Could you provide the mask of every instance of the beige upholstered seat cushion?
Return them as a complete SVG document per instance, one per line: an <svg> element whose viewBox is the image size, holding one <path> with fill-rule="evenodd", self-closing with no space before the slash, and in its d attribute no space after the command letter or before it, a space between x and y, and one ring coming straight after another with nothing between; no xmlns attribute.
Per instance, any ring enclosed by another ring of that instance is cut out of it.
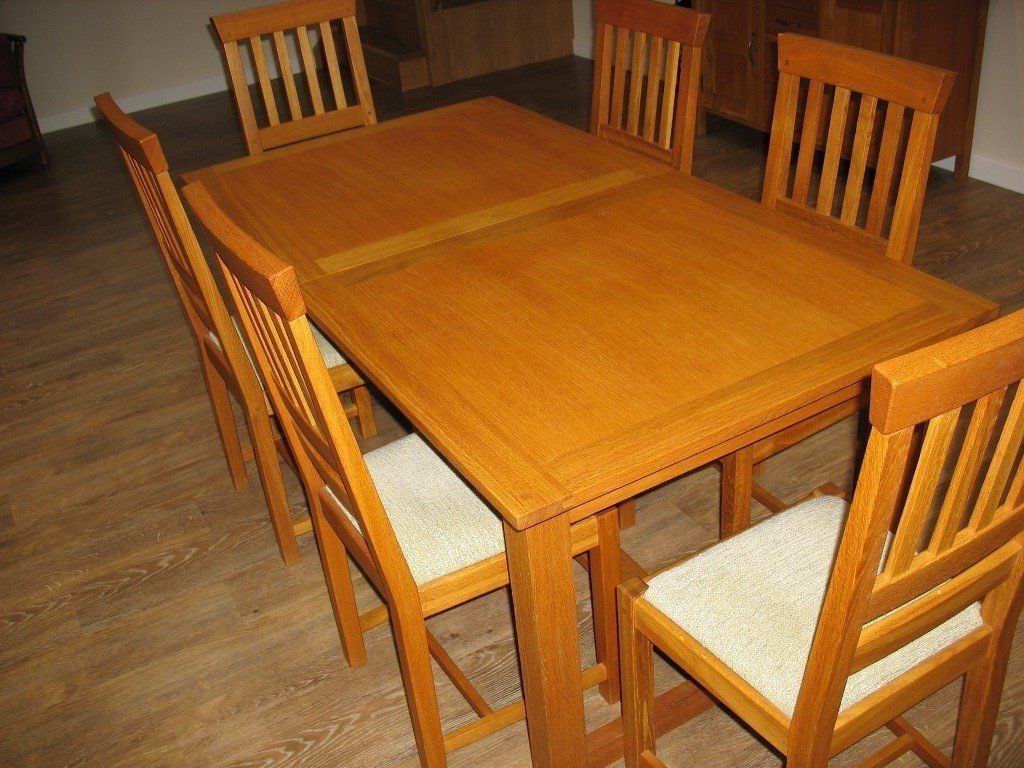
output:
<svg viewBox="0 0 1024 768"><path fill-rule="evenodd" d="M366 464L416 582L421 585L503 552L504 540L501 519L460 477L433 449L415 433L365 454ZM359 527L354 517L346 511L353 523Z"/></svg>
<svg viewBox="0 0 1024 768"><path fill-rule="evenodd" d="M651 579L645 599L693 637L788 716L792 716L849 504L835 497L823 496L800 504L740 534ZM983 624L977 603L904 648L853 675L848 682L842 702L844 710Z"/></svg>
<svg viewBox="0 0 1024 768"><path fill-rule="evenodd" d="M326 367L330 369L347 363L339 350L328 340L316 326L310 323L311 330L316 344L324 360ZM237 317L231 317L243 342L243 347L251 362L255 365L249 345ZM211 330L209 335L212 341L220 348L220 341Z"/></svg>

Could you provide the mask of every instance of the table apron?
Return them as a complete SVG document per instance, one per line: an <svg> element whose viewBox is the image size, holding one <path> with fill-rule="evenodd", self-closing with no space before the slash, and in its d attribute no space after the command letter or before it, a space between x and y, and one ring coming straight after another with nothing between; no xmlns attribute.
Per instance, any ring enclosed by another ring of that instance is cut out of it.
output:
<svg viewBox="0 0 1024 768"><path fill-rule="evenodd" d="M571 522L576 522L648 491L657 486L672 480L801 422L843 402L860 396L868 380L864 379L756 427L741 433L723 442L660 469L610 492L601 495L566 511Z"/></svg>

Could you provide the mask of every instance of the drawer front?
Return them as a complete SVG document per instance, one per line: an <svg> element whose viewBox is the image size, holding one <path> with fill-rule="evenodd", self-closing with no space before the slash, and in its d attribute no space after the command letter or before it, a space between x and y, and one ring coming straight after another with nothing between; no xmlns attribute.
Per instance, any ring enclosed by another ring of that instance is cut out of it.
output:
<svg viewBox="0 0 1024 768"><path fill-rule="evenodd" d="M817 13L810 11L771 4L765 8L765 26L767 33L771 35L780 33L791 32L814 36L818 33Z"/></svg>

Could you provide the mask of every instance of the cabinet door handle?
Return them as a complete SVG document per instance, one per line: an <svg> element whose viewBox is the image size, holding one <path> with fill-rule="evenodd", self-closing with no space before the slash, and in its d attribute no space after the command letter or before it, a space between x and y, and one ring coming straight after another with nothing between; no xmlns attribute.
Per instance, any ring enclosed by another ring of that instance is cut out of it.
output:
<svg viewBox="0 0 1024 768"><path fill-rule="evenodd" d="M748 43L748 57L751 65L754 66L754 61L753 46L755 38L756 32L751 32Z"/></svg>
<svg viewBox="0 0 1024 768"><path fill-rule="evenodd" d="M791 22L776 16L775 21L776 25L786 28L799 28L799 24L795 22Z"/></svg>

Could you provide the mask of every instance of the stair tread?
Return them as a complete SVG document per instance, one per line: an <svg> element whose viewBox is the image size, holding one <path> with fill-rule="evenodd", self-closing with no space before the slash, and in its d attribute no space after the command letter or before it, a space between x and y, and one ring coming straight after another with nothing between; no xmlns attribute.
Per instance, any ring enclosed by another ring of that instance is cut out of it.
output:
<svg viewBox="0 0 1024 768"><path fill-rule="evenodd" d="M372 49L401 60L425 57L425 53L421 48L410 46L406 43L393 37L382 31L371 26L360 27L360 38L364 49Z"/></svg>

